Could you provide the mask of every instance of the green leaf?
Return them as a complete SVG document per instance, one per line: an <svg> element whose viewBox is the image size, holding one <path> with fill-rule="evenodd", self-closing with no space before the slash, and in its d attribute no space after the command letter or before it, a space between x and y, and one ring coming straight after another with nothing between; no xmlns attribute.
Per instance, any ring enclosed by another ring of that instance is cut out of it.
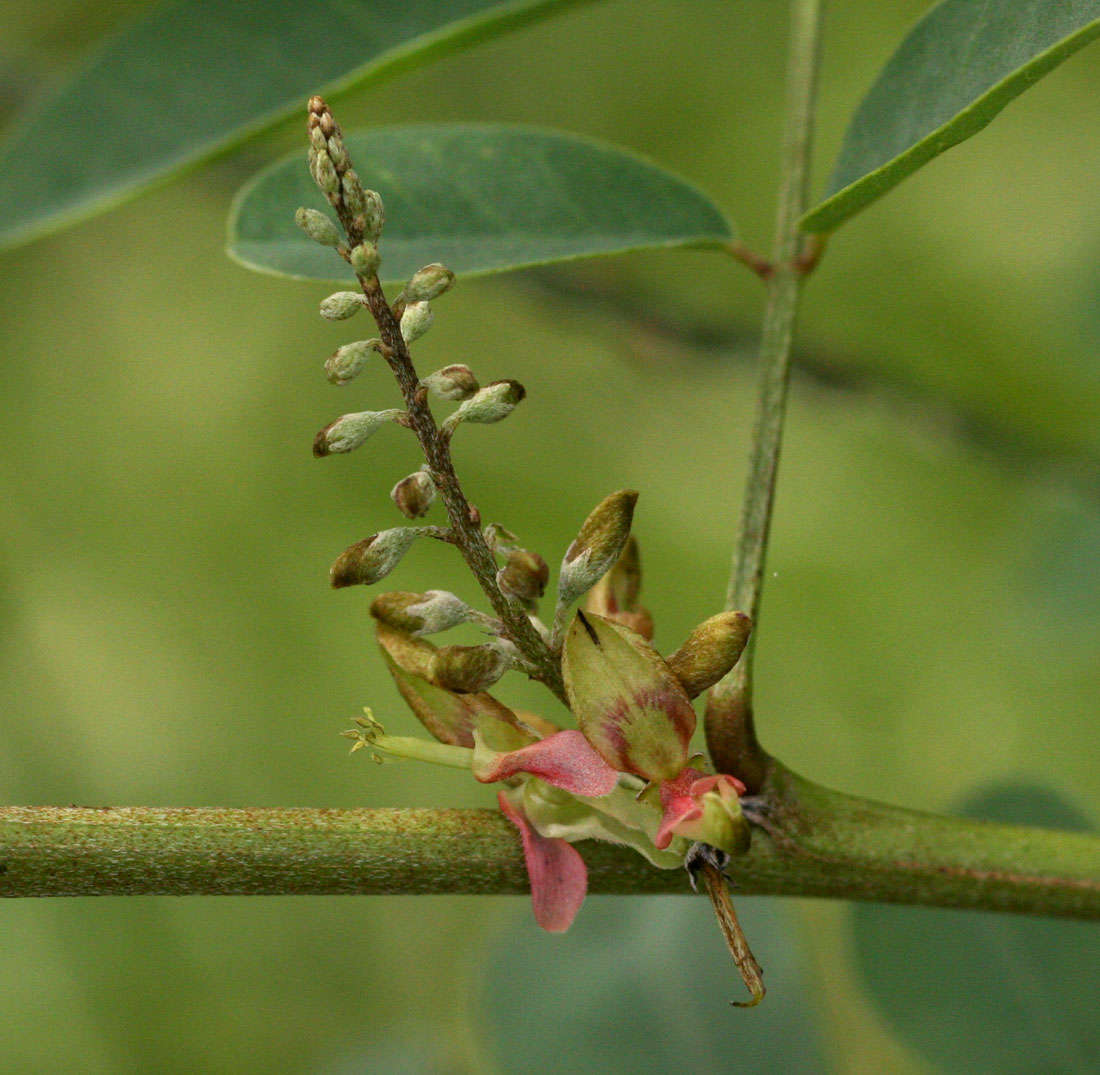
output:
<svg viewBox="0 0 1100 1075"><path fill-rule="evenodd" d="M854 909L854 935L858 960L873 999L904 1040L946 1071L1019 1073L1042 1072L1094 1072L1100 1049L1100 1024L1096 1017L1096 976L1100 947L1096 923L1036 919L1001 914L863 905ZM993 820L1074 829L1088 828L1083 818L1054 794L1042 788L1012 785L994 789L971 802L964 813Z"/></svg>
<svg viewBox="0 0 1100 1075"><path fill-rule="evenodd" d="M386 224L381 244L383 278L402 282L424 264L440 261L462 277L574 258L663 246L714 245L730 241L731 228L714 204L689 183L620 148L560 132L510 125L426 125L364 131L345 137L353 163L365 186L380 191L385 204ZM229 255L252 269L298 278L345 282L351 272L333 251L308 240L292 220L297 206L328 208L309 176L303 148L260 173L239 192L230 217Z"/></svg>
<svg viewBox="0 0 1100 1075"><path fill-rule="evenodd" d="M817 998L808 987L804 955L788 911L775 900L737 898L737 911L750 942L763 967L769 994L760 1006L745 1014L729 1008L730 999L743 1000L744 988L722 941L708 900L668 897L589 897L567 934L546 935L530 918L529 900L522 919L499 939L484 961L484 1020L496 1069L508 1072L628 1072L632 1075L654 1075L677 1071L799 1075L829 1070L817 1030Z"/></svg>
<svg viewBox="0 0 1100 1075"><path fill-rule="evenodd" d="M0 152L0 247L17 245L117 204L156 183L225 149L305 108L307 96L374 82L508 29L531 22L585 0L322 0L302 4L293 0L184 0L160 6L116 35L57 95L27 117Z"/></svg>
<svg viewBox="0 0 1100 1075"><path fill-rule="evenodd" d="M801 219L804 230L827 233L882 196L937 155L979 132L1016 96L1100 34L1100 0L996 0L943 0L917 23L888 62L850 122L825 200Z"/></svg>

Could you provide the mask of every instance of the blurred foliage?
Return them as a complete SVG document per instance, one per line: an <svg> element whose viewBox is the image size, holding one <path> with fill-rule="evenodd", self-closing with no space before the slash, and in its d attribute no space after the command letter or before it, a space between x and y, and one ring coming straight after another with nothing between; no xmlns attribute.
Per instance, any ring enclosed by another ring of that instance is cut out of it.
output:
<svg viewBox="0 0 1100 1075"><path fill-rule="evenodd" d="M904 1039L946 1071L1016 1073L1094 1073L1100 1052L1100 1027L1096 1019L1096 975L1100 954L1100 938L1094 923L977 912L962 914L940 909L860 905L854 909L852 926L857 957L872 997ZM1088 820L1048 789L1019 783L998 785L970 798L962 813L990 820L1076 830L1089 830Z"/></svg>
<svg viewBox="0 0 1100 1075"><path fill-rule="evenodd" d="M350 333L315 316L325 289L249 275L222 256L224 220L238 185L279 153L303 144L297 120L236 155L80 228L4 257L2 519L0 786L6 802L189 805L490 805L492 794L457 774L349 759L338 733L365 703L398 734L415 730L370 643L367 591L328 592L327 564L346 544L399 520L386 494L420 460L401 430L382 431L362 453L318 462L309 453L311 434L342 411L392 405L395 390L379 368L342 391L324 381L321 363ZM975 139L940 159L844 229L807 291L799 347L818 376L795 381L757 663L761 736L787 764L828 785L913 806L940 810L979 782L1025 773L1097 814L1095 701L1100 688L1098 253L1096 66L1080 56L1053 73ZM489 1061L472 984L492 972L521 996L540 971L486 958L505 929L534 930L526 900L402 898L10 902L0 981L7 1003L0 1052L11 1071L359 1071L364 1056L397 1050L391 1070L482 1070ZM558 275L460 282L415 353L424 369L464 360L485 380L516 376L531 394L507 424L462 430L455 453L471 499L555 563L592 504L615 487L642 489L637 521L660 646L670 649L722 600L752 412L752 340L761 306L758 282L712 253L657 253L564 270L571 283L625 298L645 315L625 318L558 292ZM345 126L456 119L554 124L624 144L691 178L728 210L751 243L766 248L771 226L785 30L782 5L756 0L639 5L609 0L333 103ZM819 1040L834 1070L924 1071L869 1006L852 971L844 918L817 904L763 912L787 938L814 1005ZM88 38L141 6L67 1L0 12L0 92L9 104L37 98L77 60ZM834 4L827 32L817 177L825 178L850 112L924 1ZM427 543L408 554L393 585L474 593L454 555ZM728 1012L725 992L700 989L683 1021L712 1019L729 1033L729 1070L736 1070L740 1024L762 1012ZM639 976L668 973L668 950L641 937L621 939ZM517 681L507 698L553 716L545 695ZM725 960L715 932L696 953L709 967ZM689 325L722 347L661 329Z"/></svg>

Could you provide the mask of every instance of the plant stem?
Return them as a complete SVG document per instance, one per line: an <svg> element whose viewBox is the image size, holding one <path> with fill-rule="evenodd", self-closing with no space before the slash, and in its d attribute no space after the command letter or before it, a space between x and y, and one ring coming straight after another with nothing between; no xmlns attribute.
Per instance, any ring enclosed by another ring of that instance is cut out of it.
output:
<svg viewBox="0 0 1100 1075"><path fill-rule="evenodd" d="M0 896L331 894L520 893L529 889L517 833L496 810L343 809L207 809L0 807ZM774 894L870 900L1100 919L1100 838L1090 834L1025 828L929 815L848 796L816 786L775 765L756 813L752 850L732 861L728 871L739 894ZM588 865L591 893L688 893L688 881L681 870L658 871L629 849L585 841L578 845Z"/></svg>
<svg viewBox="0 0 1100 1075"><path fill-rule="evenodd" d="M757 625L787 398L794 321L806 266L817 262L800 260L799 220L805 210L822 22L822 0L792 0L786 114L772 271L766 276L767 294L760 352L761 373L753 442L739 536L725 608L747 612ZM719 771L735 773L754 791L765 778L766 759L755 738L752 713L752 670L756 631L733 671L712 690L708 701L706 728L708 750Z"/></svg>

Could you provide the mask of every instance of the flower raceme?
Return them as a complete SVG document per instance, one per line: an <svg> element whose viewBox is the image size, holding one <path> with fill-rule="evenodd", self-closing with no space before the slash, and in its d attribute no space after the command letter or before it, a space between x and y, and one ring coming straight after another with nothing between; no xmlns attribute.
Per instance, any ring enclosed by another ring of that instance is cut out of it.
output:
<svg viewBox="0 0 1100 1075"><path fill-rule="evenodd" d="M587 886L586 867L573 842L594 838L632 847L661 869L682 866L693 843L705 844L731 855L746 850L749 832L738 801L745 788L733 775L704 773L688 752L696 717L689 699L719 680L736 661L748 638L749 620L741 613L723 613L702 624L667 662L640 634L609 618L578 611L564 637L562 664L567 696L579 728L562 730L530 714L516 714L486 692L459 693L431 681L439 650L429 642L378 619L378 640L401 695L440 744L389 736L370 717L348 735L377 753L419 758L471 769L478 781L503 785L497 797L503 814L520 830L535 914L540 926L555 933L567 929L582 904Z"/></svg>

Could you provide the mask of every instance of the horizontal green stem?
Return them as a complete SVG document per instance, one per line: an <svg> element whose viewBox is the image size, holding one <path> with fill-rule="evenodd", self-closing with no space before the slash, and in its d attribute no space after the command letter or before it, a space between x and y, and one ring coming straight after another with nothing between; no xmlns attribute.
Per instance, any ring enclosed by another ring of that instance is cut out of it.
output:
<svg viewBox="0 0 1100 1075"><path fill-rule="evenodd" d="M0 897L162 894L503 894L527 892L528 884L517 833L498 813L486 810L369 809L208 809L0 807ZM858 799L817 787L776 766L757 810L762 827L755 830L752 850L731 865L737 892L887 901L1100 919L1100 839L1086 834L1020 828L923 814ZM592 893L687 893L686 878L680 870L659 871L628 849L586 842L579 845L588 865Z"/></svg>

